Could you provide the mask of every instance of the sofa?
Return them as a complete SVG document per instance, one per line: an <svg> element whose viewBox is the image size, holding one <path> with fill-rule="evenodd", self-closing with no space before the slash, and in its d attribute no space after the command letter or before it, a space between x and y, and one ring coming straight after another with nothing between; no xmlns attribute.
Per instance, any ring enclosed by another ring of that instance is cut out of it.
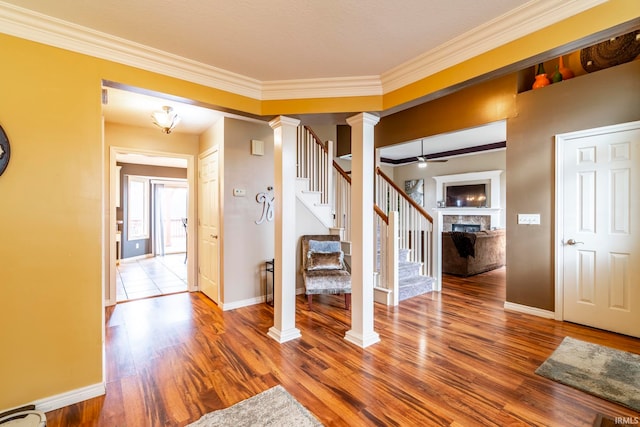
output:
<svg viewBox="0 0 640 427"><path fill-rule="evenodd" d="M443 273L466 277L496 269L505 265L505 256L506 233L504 229L499 229L475 232L442 232L442 269Z"/></svg>

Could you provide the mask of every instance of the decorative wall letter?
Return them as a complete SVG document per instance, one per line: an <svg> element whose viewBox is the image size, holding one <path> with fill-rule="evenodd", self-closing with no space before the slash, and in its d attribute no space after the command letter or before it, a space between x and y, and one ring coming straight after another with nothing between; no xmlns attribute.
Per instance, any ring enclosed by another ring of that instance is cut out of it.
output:
<svg viewBox="0 0 640 427"><path fill-rule="evenodd" d="M273 206L275 197L266 192L261 192L256 195L256 202L263 204L262 214L259 220L254 222L259 225L265 221L265 218L269 222L273 220L274 216L274 210ZM272 187L268 187L268 191L272 191Z"/></svg>

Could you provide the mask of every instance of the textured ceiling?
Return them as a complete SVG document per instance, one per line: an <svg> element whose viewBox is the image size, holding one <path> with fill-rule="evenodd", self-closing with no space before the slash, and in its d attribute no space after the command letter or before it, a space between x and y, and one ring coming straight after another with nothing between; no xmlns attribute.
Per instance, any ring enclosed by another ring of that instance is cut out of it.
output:
<svg viewBox="0 0 640 427"><path fill-rule="evenodd" d="M262 81L379 75L525 4L527 0L492 0L479 3L474 0L400 0L324 0L320 1L280 0L54 0L5 0L5 2L101 32Z"/></svg>

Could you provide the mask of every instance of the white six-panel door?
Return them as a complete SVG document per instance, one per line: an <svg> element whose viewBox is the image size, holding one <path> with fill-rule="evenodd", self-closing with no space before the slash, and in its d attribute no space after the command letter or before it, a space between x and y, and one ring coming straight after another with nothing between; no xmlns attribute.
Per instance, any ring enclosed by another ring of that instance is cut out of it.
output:
<svg viewBox="0 0 640 427"><path fill-rule="evenodd" d="M198 281L200 290L216 303L220 303L219 292L219 199L218 176L218 150L199 158L198 203Z"/></svg>
<svg viewBox="0 0 640 427"><path fill-rule="evenodd" d="M640 122L557 136L557 213L557 240L556 269L557 291L556 311L560 319L620 333L640 337Z"/></svg>

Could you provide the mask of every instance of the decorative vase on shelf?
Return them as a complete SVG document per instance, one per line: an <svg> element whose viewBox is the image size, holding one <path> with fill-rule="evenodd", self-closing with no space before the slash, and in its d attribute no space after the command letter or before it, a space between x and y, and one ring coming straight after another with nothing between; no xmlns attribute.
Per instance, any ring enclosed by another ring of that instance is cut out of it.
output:
<svg viewBox="0 0 640 427"><path fill-rule="evenodd" d="M559 70L559 66L556 66L556 69L551 79L552 83L557 83L562 81L563 80L563 76L560 72Z"/></svg>
<svg viewBox="0 0 640 427"><path fill-rule="evenodd" d="M572 70L564 66L563 56L559 56L559 71L562 75L562 80L567 80L574 77L574 74Z"/></svg>
<svg viewBox="0 0 640 427"><path fill-rule="evenodd" d="M547 86L551 83L544 69L543 63L540 63L537 68L537 70L534 83L533 84L532 89L538 89Z"/></svg>

